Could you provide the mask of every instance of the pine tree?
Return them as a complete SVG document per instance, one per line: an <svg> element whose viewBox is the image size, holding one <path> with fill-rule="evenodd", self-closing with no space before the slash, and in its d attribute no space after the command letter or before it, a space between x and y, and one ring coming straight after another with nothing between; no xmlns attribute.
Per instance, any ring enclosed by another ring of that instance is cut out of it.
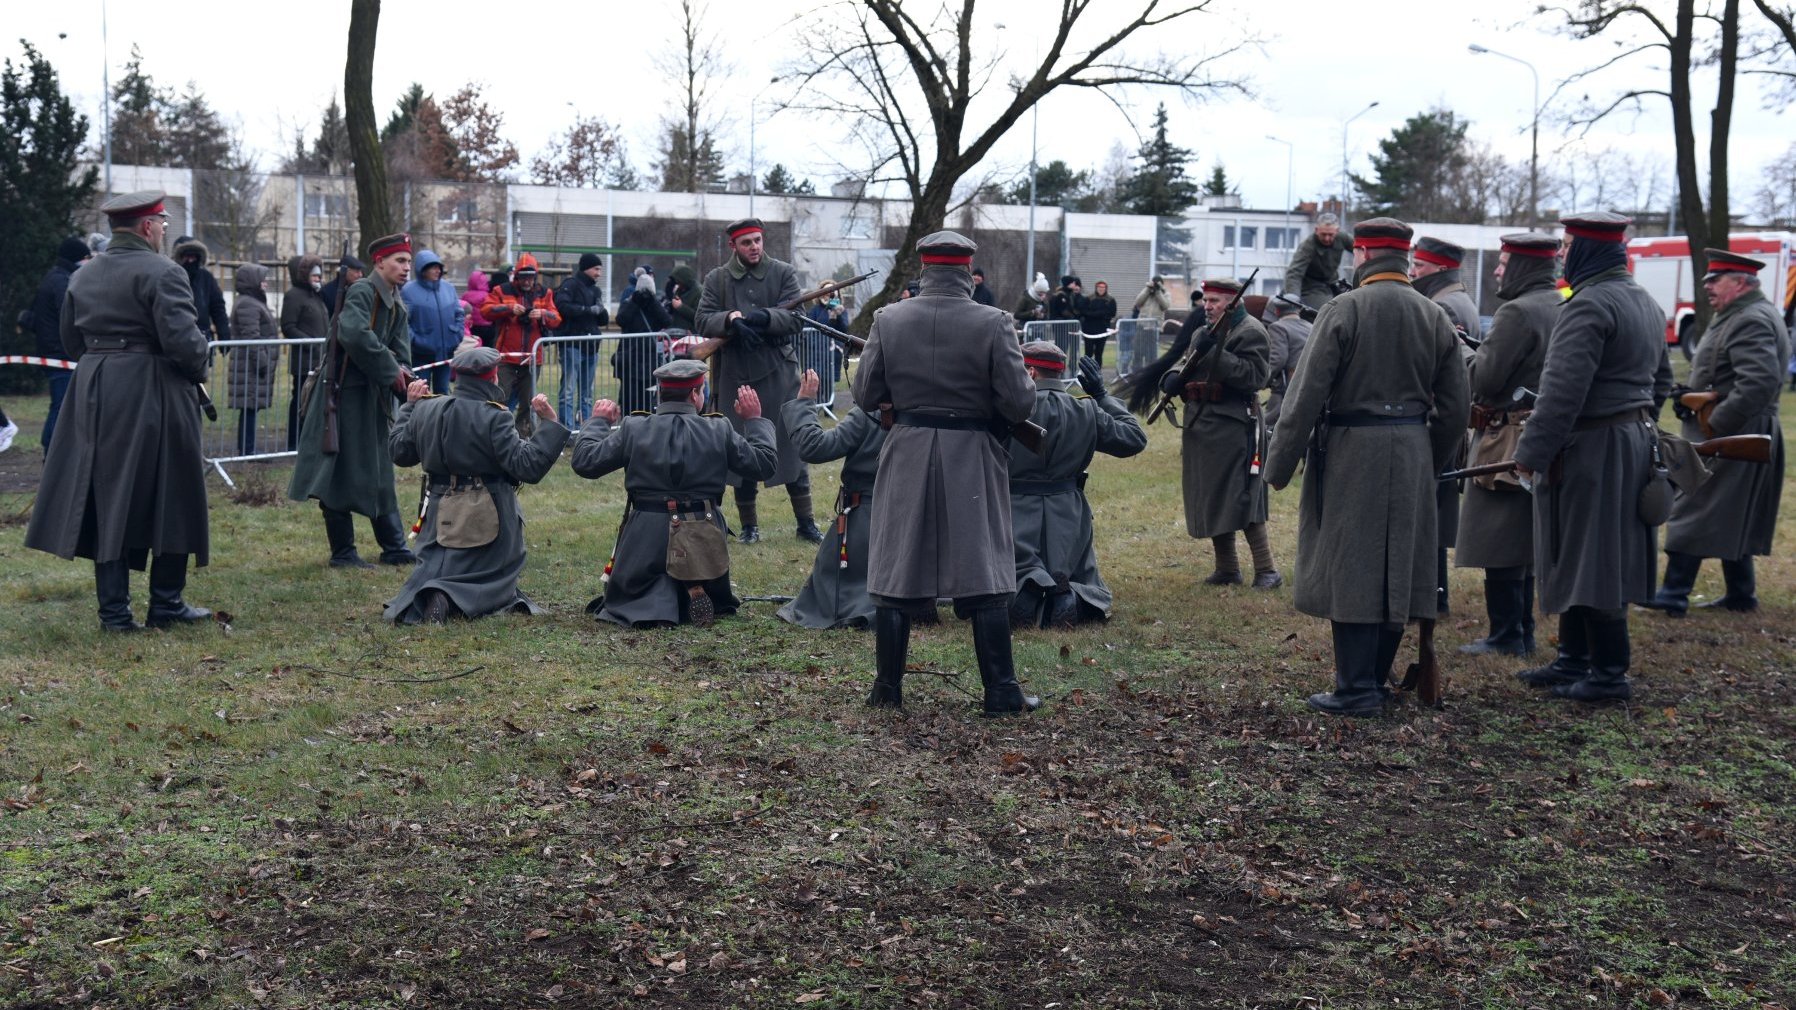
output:
<svg viewBox="0 0 1796 1010"><path fill-rule="evenodd" d="M165 154L167 139L163 114L170 99L142 69L142 54L134 43L123 75L113 87L111 97L113 105L110 131L113 163L133 165L159 165L167 163Z"/></svg>
<svg viewBox="0 0 1796 1010"><path fill-rule="evenodd" d="M1374 179L1354 175L1350 178L1373 214L1405 219L1443 222L1482 221L1483 207L1465 207L1461 184L1472 157L1466 135L1470 122L1460 119L1450 110L1438 108L1411 117L1379 144L1379 153L1371 156Z"/></svg>
<svg viewBox="0 0 1796 1010"><path fill-rule="evenodd" d="M1186 166L1192 159L1193 151L1172 144L1167 136L1167 115L1162 103L1156 110L1151 139L1142 145L1137 154L1141 163L1129 180L1118 189L1122 205L1128 213L1161 217L1182 215L1199 198L1199 186L1186 175Z"/></svg>
<svg viewBox="0 0 1796 1010"><path fill-rule="evenodd" d="M725 172L723 158L710 131L702 129L697 132L698 141L695 147L684 123L669 123L662 137L657 166L662 181L661 190L669 192L705 192L723 184Z"/></svg>
<svg viewBox="0 0 1796 1010"><path fill-rule="evenodd" d="M1091 176L1089 171L1073 171L1064 160L1056 159L1046 165L1036 165L1035 203L1044 206L1058 206L1071 209L1090 192ZM1004 202L1011 204L1027 204L1030 198L1029 180L1026 175L1005 192Z"/></svg>
<svg viewBox="0 0 1796 1010"><path fill-rule="evenodd" d="M1225 196L1235 191L1225 172L1223 165L1219 160L1213 168L1211 175L1204 185L1204 194L1208 196Z"/></svg>
<svg viewBox="0 0 1796 1010"><path fill-rule="evenodd" d="M760 192L771 194L810 195L815 193L814 184L808 179L800 181L781 164L776 164L761 181L759 188Z"/></svg>
<svg viewBox="0 0 1796 1010"><path fill-rule="evenodd" d="M165 119L167 126L166 149L167 159L164 163L172 166L203 170L232 168L232 132L219 117L193 83L189 82L179 95L171 97L166 106Z"/></svg>

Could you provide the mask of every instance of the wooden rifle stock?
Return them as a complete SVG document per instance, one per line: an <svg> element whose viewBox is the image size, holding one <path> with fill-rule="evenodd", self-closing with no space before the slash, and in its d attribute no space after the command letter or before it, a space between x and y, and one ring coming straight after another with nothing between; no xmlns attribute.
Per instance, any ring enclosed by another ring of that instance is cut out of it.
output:
<svg viewBox="0 0 1796 1010"><path fill-rule="evenodd" d="M331 318L326 344L325 369L325 416L321 450L326 455L336 455L339 450L339 437L337 416L341 381L347 358L341 350L339 336L341 317L349 284L343 283L342 271L339 270L334 313ZM348 255L348 246L345 242L344 256Z"/></svg>
<svg viewBox="0 0 1796 1010"><path fill-rule="evenodd" d="M1398 690L1415 689L1419 701L1430 707L1439 707L1443 694L1434 641L1436 623L1435 619L1420 619L1419 624L1418 660L1410 665Z"/></svg>
<svg viewBox="0 0 1796 1010"><path fill-rule="evenodd" d="M1715 435L1709 419L1721 398L1719 392L1711 391L1690 391L1679 394L1675 397L1677 403L1693 414L1705 438L1713 440Z"/></svg>
<svg viewBox="0 0 1796 1010"><path fill-rule="evenodd" d="M828 296L867 280L879 273L874 270L845 280L828 282L814 289L801 293L795 298L779 303L774 308L791 311L809 301ZM689 346L684 355L697 360L707 360L720 349L730 338L728 326L722 337L707 338ZM825 333L842 344L845 350L857 352L865 346L865 340L808 319L806 324Z"/></svg>
<svg viewBox="0 0 1796 1010"><path fill-rule="evenodd" d="M1698 454L1705 457L1763 464L1771 463L1773 456L1773 438L1766 434L1748 434L1732 436L1723 436L1689 444ZM1459 480L1480 476L1514 471L1518 465L1515 460L1506 460L1442 473L1437 477L1439 481Z"/></svg>

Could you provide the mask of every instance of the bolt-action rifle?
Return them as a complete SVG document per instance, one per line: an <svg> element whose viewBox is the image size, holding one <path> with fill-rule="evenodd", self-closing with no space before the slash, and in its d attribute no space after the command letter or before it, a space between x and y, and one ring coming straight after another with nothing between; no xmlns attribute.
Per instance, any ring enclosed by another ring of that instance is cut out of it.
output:
<svg viewBox="0 0 1796 1010"><path fill-rule="evenodd" d="M875 270L845 280L828 282L779 304L775 308L786 310L793 310L810 301L825 297L856 285L876 275L879 271ZM684 352L685 356L699 360L707 360L730 340L731 333L727 327L723 336L704 339L692 345ZM807 320L807 325L817 329L843 345L845 351L857 352L866 345L864 340L815 321Z"/></svg>
<svg viewBox="0 0 1796 1010"><path fill-rule="evenodd" d="M1216 341L1219 328L1226 322L1251 288L1260 269L1256 268L1213 323L1209 325L1202 339L1195 340L1186 355L1171 368L1179 377L1178 389L1190 380L1198 364L1205 360ZM1173 405L1176 393L1163 393L1160 401L1147 418L1145 426L1150 426ZM1196 352L1202 347L1205 353L1201 356Z"/></svg>

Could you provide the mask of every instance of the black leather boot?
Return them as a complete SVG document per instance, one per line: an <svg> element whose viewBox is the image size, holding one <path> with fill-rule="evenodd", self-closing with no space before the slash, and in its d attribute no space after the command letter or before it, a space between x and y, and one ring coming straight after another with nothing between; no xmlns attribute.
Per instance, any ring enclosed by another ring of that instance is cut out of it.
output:
<svg viewBox="0 0 1796 1010"><path fill-rule="evenodd" d="M1684 617L1689 607L1688 598L1695 584L1700 568L1702 559L1697 556L1667 551L1664 579L1651 601L1641 605L1664 612L1669 617Z"/></svg>
<svg viewBox="0 0 1796 1010"><path fill-rule="evenodd" d="M796 534L799 539L815 544L823 542L823 534L814 519L813 504L811 494L808 489L802 492L792 492L790 497L796 524Z"/></svg>
<svg viewBox="0 0 1796 1010"><path fill-rule="evenodd" d="M745 497L743 493L744 488L738 488L736 492L736 502L738 507L740 531L738 542L744 544L758 543L762 540L758 524L758 502L755 493ZM759 490L751 483L746 489L752 492Z"/></svg>
<svg viewBox="0 0 1796 1010"><path fill-rule="evenodd" d="M1626 675L1631 662L1631 648L1625 611L1621 617L1605 617L1587 616L1586 623L1591 649L1590 673L1575 683L1555 685L1552 690L1556 696L1584 702L1625 701L1631 697L1631 685Z"/></svg>
<svg viewBox="0 0 1796 1010"><path fill-rule="evenodd" d="M1537 648L1535 603L1536 583L1533 569L1527 568L1522 580L1523 592L1520 617L1521 615L1524 652L1522 656L1532 655Z"/></svg>
<svg viewBox="0 0 1796 1010"><path fill-rule="evenodd" d="M1526 593L1526 579L1499 579L1488 576L1485 581L1486 606L1491 630L1488 636L1459 647L1458 652L1467 655L1498 654L1520 656L1528 654L1525 642L1523 611Z"/></svg>
<svg viewBox="0 0 1796 1010"><path fill-rule="evenodd" d="M361 558L356 550L353 519L350 513L327 508L321 505L330 552L330 567L368 569L376 566Z"/></svg>
<svg viewBox="0 0 1796 1010"><path fill-rule="evenodd" d="M160 628L208 620L212 615L211 610L189 606L181 597L186 581L188 554L159 554L153 558L150 569L150 599L146 623L150 627Z"/></svg>
<svg viewBox="0 0 1796 1010"><path fill-rule="evenodd" d="M1578 682L1588 676L1591 668L1591 657L1588 622L1583 608L1574 607L1561 614L1559 620L1559 643L1555 659L1547 665L1518 671L1515 676L1532 687L1550 687Z"/></svg>
<svg viewBox="0 0 1796 1010"><path fill-rule="evenodd" d="M911 618L903 610L892 607L877 607L874 620L876 640L876 678L866 703L869 707L902 708L902 684L907 656Z"/></svg>
<svg viewBox="0 0 1796 1010"><path fill-rule="evenodd" d="M396 512L374 517L371 522L376 539L382 549L379 559L380 563L386 565L411 565L417 563L417 558L407 545L406 534L400 517Z"/></svg>
<svg viewBox="0 0 1796 1010"><path fill-rule="evenodd" d="M1386 671L1394 660L1397 644L1401 639L1401 626L1393 637L1381 623L1331 622L1335 661L1335 690L1331 693L1320 693L1309 696L1307 703L1314 709L1332 715L1371 716L1382 713L1387 694L1380 683L1380 669Z"/></svg>
<svg viewBox="0 0 1796 1010"><path fill-rule="evenodd" d="M1699 608L1708 609L1718 608L1736 612L1751 612L1759 608L1756 593L1756 574L1752 557L1748 556L1736 561L1723 560L1721 564L1725 585L1725 595L1717 599L1699 604Z"/></svg>
<svg viewBox="0 0 1796 1010"><path fill-rule="evenodd" d="M1011 645L1011 635L1006 611L1001 607L987 607L975 611L972 618L975 652L984 690L983 714L987 716L1002 716L1032 711L1040 707L1040 698L1024 693L1015 677Z"/></svg>
<svg viewBox="0 0 1796 1010"><path fill-rule="evenodd" d="M130 568L125 560L94 563L96 593L101 627L106 631L126 633L141 631L143 627L135 622L131 611L129 581Z"/></svg>
<svg viewBox="0 0 1796 1010"><path fill-rule="evenodd" d="M1071 628L1078 622L1078 609L1077 600L1073 592L1067 588L1059 588L1049 594L1044 613L1044 625L1053 628Z"/></svg>
<svg viewBox="0 0 1796 1010"><path fill-rule="evenodd" d="M1041 625L1044 594L1034 583L1022 585L1014 595L1008 611L1010 622L1013 628L1035 628Z"/></svg>

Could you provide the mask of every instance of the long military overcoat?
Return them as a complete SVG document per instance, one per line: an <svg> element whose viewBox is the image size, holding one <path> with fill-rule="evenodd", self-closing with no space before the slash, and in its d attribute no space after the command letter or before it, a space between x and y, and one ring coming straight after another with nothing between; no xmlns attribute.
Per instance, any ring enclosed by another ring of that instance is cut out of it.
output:
<svg viewBox="0 0 1796 1010"><path fill-rule="evenodd" d="M396 466L421 466L434 485L450 484L456 479L481 478L498 512L498 536L491 544L472 548L450 548L438 543L438 496L433 490L417 540L417 561L400 593L386 604L385 619L408 624L420 622L425 615L417 597L426 590L444 591L461 614L474 618L503 611L541 612L517 587L526 559L523 516L518 503L517 484L538 482L552 469L571 434L561 423L540 420L529 440L519 437L498 385L470 375L458 375L452 393L402 405L390 434L389 447Z"/></svg>
<svg viewBox="0 0 1796 1010"><path fill-rule="evenodd" d="M337 411L338 453L324 453L327 384L322 376L314 385L300 433L297 459L288 494L295 501L317 498L327 508L370 516L399 512L388 436L399 398L392 385L410 363L411 344L406 308L397 291L374 273L355 282L345 297L343 309L333 321L346 363L343 370ZM319 367L329 367L331 356L326 352Z"/></svg>
<svg viewBox="0 0 1796 1010"><path fill-rule="evenodd" d="M1549 337L1563 301L1552 279L1552 261L1515 256L1509 262L1499 296L1504 300L1468 370L1472 400L1488 408L1506 410L1514 405L1513 395L1518 386L1537 391ZM1485 489L1470 481L1466 482L1455 556L1457 567L1493 569L1533 565L1533 499L1526 491L1513 486ZM1474 432L1472 458L1478 458L1477 446L1495 436L1501 424Z"/></svg>
<svg viewBox="0 0 1796 1010"><path fill-rule="evenodd" d="M1671 374L1664 341L1664 316L1651 297L1634 282L1625 268L1616 268L1582 282L1561 310L1548 345L1536 407L1525 428L1515 458L1534 471L1534 542L1539 604L1543 613L1558 614L1576 605L1611 611L1653 598L1656 579L1656 530L1638 519L1638 495L1648 479L1655 420L1639 418L1669 393Z"/></svg>
<svg viewBox="0 0 1796 1010"><path fill-rule="evenodd" d="M1016 587L1032 586L1045 594L1064 581L1090 616L1109 618L1113 596L1100 574L1094 546L1094 517L1083 488L1083 479L1096 452L1127 459L1146 449L1147 433L1119 399L1106 395L1100 399L1070 396L1066 380L1039 377L1031 420L1048 431L1041 454L1013 440L1010 446L1011 507L1015 547ZM1042 492L1016 482L1072 483L1074 487Z"/></svg>
<svg viewBox="0 0 1796 1010"><path fill-rule="evenodd" d="M1436 617L1436 539L1435 476L1464 435L1469 396L1456 338L1446 312L1399 279L1407 264L1402 255L1371 258L1356 271L1359 287L1328 302L1319 316L1284 402L1265 467L1265 481L1280 488L1290 481L1317 425L1333 412L1376 412L1380 404L1432 405L1425 424L1351 427L1329 424L1324 438L1325 464L1311 452L1301 494L1293 600L1300 612L1341 622L1376 623ZM1372 274L1392 277L1367 283Z"/></svg>
<svg viewBox="0 0 1796 1010"><path fill-rule="evenodd" d="M776 465L774 424L764 417L748 420L741 435L722 416L701 414L689 403L661 403L653 414L631 414L614 426L598 415L589 419L575 440L571 466L580 477L597 478L621 468L625 471L625 487L631 501L615 545L612 574L595 617L621 625L646 626L681 623L687 619L688 595L684 586L665 572L670 520L664 501L719 503L730 474L764 481ZM732 594L728 573L703 584L717 614L733 614L741 602ZM711 520L720 528L726 527L721 509L711 508Z"/></svg>
<svg viewBox="0 0 1796 1010"><path fill-rule="evenodd" d="M832 428L825 430L818 421L816 400L800 397L782 407L782 426L804 462L813 465L843 459L835 521L827 525L809 577L795 598L780 608L777 616L792 624L812 628L864 627L873 619L875 607L867 591L868 543L879 454L886 434L874 418L855 407ZM845 526L846 552L843 546Z"/></svg>
<svg viewBox="0 0 1796 1010"><path fill-rule="evenodd" d="M1451 321L1465 332L1472 341L1478 341L1482 328L1479 313L1457 269L1446 269L1415 280L1413 284L1417 291L1427 296L1446 311ZM1460 482L1440 482L1436 484L1437 538L1441 548L1455 548L1458 542L1461 509ZM1469 452L1469 439L1462 439L1459 447L1446 465L1452 468L1463 467ZM1462 341L1460 347L1461 361L1469 366L1473 351Z"/></svg>
<svg viewBox="0 0 1796 1010"><path fill-rule="evenodd" d="M1006 439L985 430L935 428L900 424L890 430L880 460L869 553L869 592L878 596L906 600L1010 594L1014 588L1013 540L1008 484ZM972 302L970 274L956 267L925 267L917 296L879 309L853 382L854 399L863 410L876 415L882 406L964 420L1024 421L1034 406L1034 386L1026 370L1010 316L1002 310Z"/></svg>
<svg viewBox="0 0 1796 1010"><path fill-rule="evenodd" d="M747 314L761 308L769 309L770 324L762 331L766 339L758 349L741 345L732 337L710 360L713 365L711 388L715 409L727 417L739 433L746 434L747 424L733 412L738 387L745 384L755 388L763 409L771 418L797 395L800 373L795 339L805 323L799 312L774 307L796 298L801 292L792 266L767 255L752 269L733 254L729 262L707 273L695 318L700 337L713 338L729 335L728 316L733 310ZM766 480L769 485L783 485L796 480L804 467L786 431L776 431L778 452L777 468ZM739 486L745 478L732 474L729 483Z"/></svg>
<svg viewBox="0 0 1796 1010"><path fill-rule="evenodd" d="M1774 306L1759 290L1751 290L1720 311L1697 349L1689 382L1693 389L1718 391L1722 396L1709 419L1715 435L1767 434L1772 437L1773 458L1769 464L1712 459L1706 463L1711 476L1695 493L1678 493L1666 532L1666 551L1731 560L1771 553L1785 471L1784 443L1777 411L1785 365L1790 359L1790 338ZM1682 435L1697 442L1705 437L1697 421L1685 421Z"/></svg>
<svg viewBox="0 0 1796 1010"><path fill-rule="evenodd" d="M197 327L191 285L184 270L132 234L115 232L108 249L72 275L62 306L60 335L66 358L79 361L45 465L24 544L66 558L81 557L103 562L125 560L142 570L147 552L194 555L196 566L207 565L209 549L208 518L196 383L205 380L209 354L206 339ZM126 342L126 350L97 350L96 342Z"/></svg>
<svg viewBox="0 0 1796 1010"><path fill-rule="evenodd" d="M1266 484L1251 469L1257 446L1257 412L1253 401L1267 384L1269 373L1269 336L1263 324L1242 312L1194 374L1198 380L1222 384L1230 392L1215 402L1197 401L1182 404L1181 479L1187 532L1191 537L1206 538L1232 533L1267 520L1269 504ZM1204 329L1202 313L1194 312L1185 324L1195 335Z"/></svg>

